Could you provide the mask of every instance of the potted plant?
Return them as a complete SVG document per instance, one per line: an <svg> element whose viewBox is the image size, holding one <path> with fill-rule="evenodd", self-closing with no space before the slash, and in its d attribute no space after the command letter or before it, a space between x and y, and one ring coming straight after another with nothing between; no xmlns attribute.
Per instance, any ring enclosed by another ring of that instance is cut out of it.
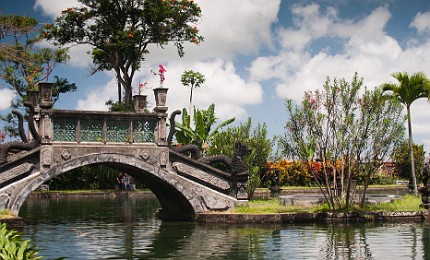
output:
<svg viewBox="0 0 430 260"><path fill-rule="evenodd" d="M138 92L138 94L133 96L134 111L137 112L145 112L145 110L147 106L147 95L143 95L141 94L143 90L144 89L146 88L148 83L146 82L144 83L139 83Z"/></svg>
<svg viewBox="0 0 430 260"><path fill-rule="evenodd" d="M159 67L159 72L158 74L160 78L160 85L158 88L154 88L153 90L154 92L156 104L156 107L164 107L166 104L167 94L168 88L165 88L164 85L165 78L164 74L166 71L164 67L160 64ZM157 75L157 73L154 73L154 75Z"/></svg>

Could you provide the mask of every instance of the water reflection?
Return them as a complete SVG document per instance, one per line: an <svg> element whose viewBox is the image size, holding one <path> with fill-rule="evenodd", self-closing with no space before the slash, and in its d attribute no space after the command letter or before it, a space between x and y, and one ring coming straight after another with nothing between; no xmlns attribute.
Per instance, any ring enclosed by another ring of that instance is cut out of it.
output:
<svg viewBox="0 0 430 260"><path fill-rule="evenodd" d="M51 258L66 256L70 259L246 259L430 259L430 231L427 223L418 223L335 225L316 224L300 225L251 225L205 224L189 222L173 222L157 220L154 215L160 203L153 197L132 197L124 196L117 198L84 198L29 199L20 212L28 225L24 229L27 238L31 238L40 250L41 255Z"/></svg>

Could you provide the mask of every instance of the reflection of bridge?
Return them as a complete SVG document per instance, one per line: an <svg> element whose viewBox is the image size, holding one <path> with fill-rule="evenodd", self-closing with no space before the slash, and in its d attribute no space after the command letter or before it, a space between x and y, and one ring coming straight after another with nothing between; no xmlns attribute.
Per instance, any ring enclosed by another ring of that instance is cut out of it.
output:
<svg viewBox="0 0 430 260"><path fill-rule="evenodd" d="M43 100L33 116L37 131L28 143L37 143L32 146L4 145L2 153L8 155L6 161L0 162L0 209L10 209L16 213L30 193L45 182L59 175L81 166L95 164L105 165L122 171L143 182L156 195L162 206L161 215L165 217L192 219L198 213L216 210L226 210L247 201L246 187L247 175L236 175L221 171L176 152L168 147L166 137L167 107L159 104L155 107L153 112L106 112L53 110L50 105L42 105Z"/></svg>

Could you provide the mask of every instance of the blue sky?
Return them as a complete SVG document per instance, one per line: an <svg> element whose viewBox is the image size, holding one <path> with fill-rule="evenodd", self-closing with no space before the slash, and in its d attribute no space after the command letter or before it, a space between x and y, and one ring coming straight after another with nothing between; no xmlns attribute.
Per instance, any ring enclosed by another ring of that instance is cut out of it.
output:
<svg viewBox="0 0 430 260"><path fill-rule="evenodd" d="M205 41L199 46L190 44L185 46L185 57L180 59L172 45L162 50L153 46L135 79L136 83L148 81L153 88L158 80L149 71L158 68L158 64L163 64L167 71L165 84L169 89L168 101L169 111L188 107L189 89L181 85L180 76L183 71L191 69L203 73L206 77L206 84L194 91L193 104L199 108L206 108L212 103L216 103L216 115L222 120L235 116L240 123L252 116L253 123L266 123L271 134L282 134L287 115L284 105L285 98L300 100L304 91L321 88L327 76L350 80L356 71L363 78L365 86L372 88L384 82L396 82L389 74L399 71L411 73L422 71L430 77L430 0L322 0L318 1L268 0L195 0L200 4L203 14L199 27ZM78 85L78 92L61 96L55 108L66 109L105 110L104 102L109 99L116 99L116 83L111 72L100 72L93 76L88 77L88 66L91 62L86 45L71 49L72 59L69 64L58 66L52 74L67 78ZM2 12L36 16L42 22L50 22L66 8L77 4L77 0L0 0ZM430 152L430 123L428 119L430 104L425 100L420 100L412 105L412 116L414 142L425 145L425 151ZM4 85L0 85L0 109L4 109L12 95ZM152 90L146 90L151 96Z"/></svg>

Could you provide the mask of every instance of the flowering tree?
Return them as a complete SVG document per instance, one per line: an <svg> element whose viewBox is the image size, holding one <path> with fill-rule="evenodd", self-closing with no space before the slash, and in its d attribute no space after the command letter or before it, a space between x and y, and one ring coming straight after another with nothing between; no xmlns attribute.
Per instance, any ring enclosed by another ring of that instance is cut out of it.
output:
<svg viewBox="0 0 430 260"><path fill-rule="evenodd" d="M173 41L181 58L184 54L183 43L188 42L199 44L204 38L200 36L196 24L200 21L201 12L200 7L192 0L78 0L83 6L70 8L63 11L61 16L57 18L54 24L46 26L45 37L57 44L62 45L71 43L80 44L87 44L92 46L92 56L95 67L93 72L104 70L114 70L118 81L118 102L122 102L122 90L125 91L124 104L129 105L132 100L132 80L136 71L140 68L140 63L148 52L149 43L162 47Z"/></svg>
<svg viewBox="0 0 430 260"><path fill-rule="evenodd" d="M356 73L351 83L344 80L333 80L327 79L323 91L306 92L301 105L293 105L292 100L286 99L286 105L290 118L287 123L285 135L282 141L285 152L292 157L306 163L309 172L314 178L331 208L349 207L352 184L352 180L360 174L368 180L372 174L378 170L380 165L390 154L395 144L401 140L404 134L403 123L405 119L401 114L401 106L397 100L385 98L382 94L382 89L371 91L366 89L361 97L359 93L363 83ZM317 160L322 166L319 170L312 167Z"/></svg>

